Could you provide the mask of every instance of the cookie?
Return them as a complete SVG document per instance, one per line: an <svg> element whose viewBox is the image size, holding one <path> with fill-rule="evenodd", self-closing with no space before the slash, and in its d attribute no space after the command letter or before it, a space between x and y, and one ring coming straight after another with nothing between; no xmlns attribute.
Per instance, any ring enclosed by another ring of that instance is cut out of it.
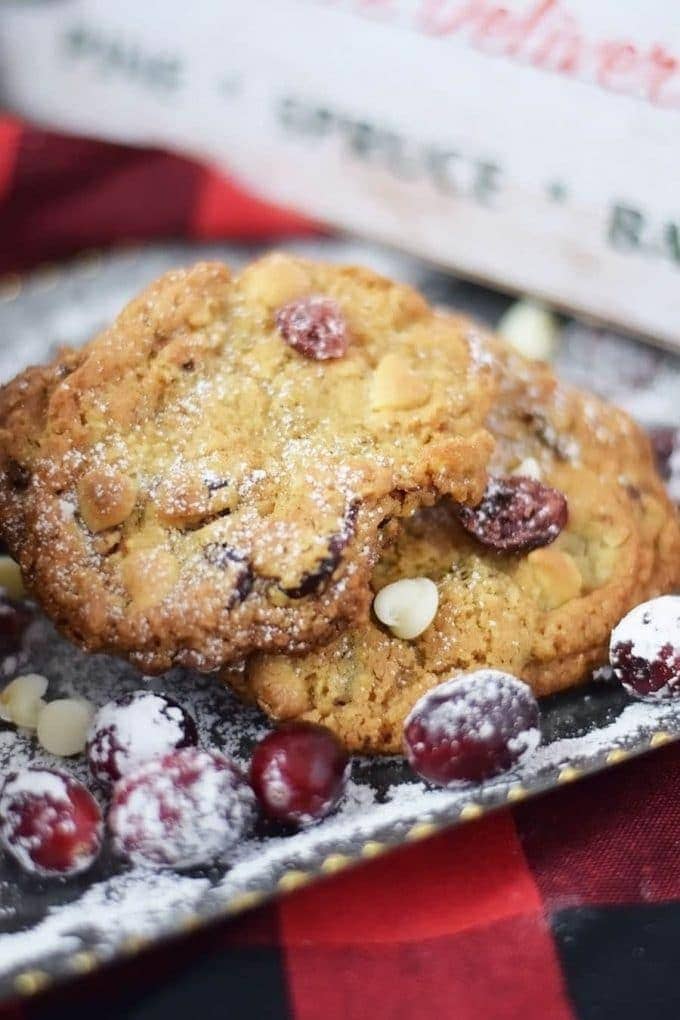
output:
<svg viewBox="0 0 680 1020"><path fill-rule="evenodd" d="M362 269L326 265L272 254L233 277L226 266L211 262L164 275L125 308L113 325L79 351L66 350L50 365L29 369L0 390L0 532L20 564L28 587L60 629L87 650L123 654L150 674L179 663L207 671L255 650L303 651L368 615L370 573L390 521L446 494L470 504L481 498L492 441L482 425L491 401L493 378L488 366L474 355L466 325L433 312L416 292Z"/></svg>
<svg viewBox="0 0 680 1020"><path fill-rule="evenodd" d="M234 670L224 678L245 696L251 698L276 719L302 718L329 726L351 750L375 753L400 751L403 720L419 696L454 674L489 666L525 679L539 696L553 693L586 679L591 668L605 661L611 629L630 607L680 582L680 534L677 517L654 467L647 437L625 414L590 395L558 384L549 367L523 358L489 336L486 341L500 380L500 392L488 421L498 443L491 462L492 480L475 522L468 519L475 514L448 501L415 513L375 566L372 581L374 592L402 578L428 577L437 583L439 602L434 622L414 641L399 640L373 616L367 625L349 630L329 646L302 657L255 656L241 671ZM513 513L522 548L508 544ZM498 520L498 506L506 515L508 528L491 528ZM533 506L528 494L543 493L544 508ZM567 514L562 515L560 497L566 497ZM522 512L512 503L520 492Z"/></svg>

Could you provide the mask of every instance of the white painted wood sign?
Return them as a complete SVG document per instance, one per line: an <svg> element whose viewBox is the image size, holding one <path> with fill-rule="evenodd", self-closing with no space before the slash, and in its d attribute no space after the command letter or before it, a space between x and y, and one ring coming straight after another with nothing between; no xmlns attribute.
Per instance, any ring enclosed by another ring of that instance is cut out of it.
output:
<svg viewBox="0 0 680 1020"><path fill-rule="evenodd" d="M259 194L353 232L394 244L444 266L516 291L526 291L680 348L680 8L675 0L414 0L166 0L162 4L123 0L51 0L40 3L5 3L0 14L0 59L4 99L17 111L57 127L116 140L173 147L217 162Z"/></svg>

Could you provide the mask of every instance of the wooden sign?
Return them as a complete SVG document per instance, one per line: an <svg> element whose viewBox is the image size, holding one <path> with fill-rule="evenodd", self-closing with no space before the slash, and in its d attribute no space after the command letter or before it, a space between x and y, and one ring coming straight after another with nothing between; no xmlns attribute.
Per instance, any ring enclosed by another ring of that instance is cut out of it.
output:
<svg viewBox="0 0 680 1020"><path fill-rule="evenodd" d="M407 249L433 262L514 291L526 292L680 348L680 17L674 0L623 3L619 0L281 0L169 0L151 6L132 0L70 0L4 6L0 34L4 94L11 106L33 118L66 129L118 140L168 146L218 162L260 194L344 229Z"/></svg>

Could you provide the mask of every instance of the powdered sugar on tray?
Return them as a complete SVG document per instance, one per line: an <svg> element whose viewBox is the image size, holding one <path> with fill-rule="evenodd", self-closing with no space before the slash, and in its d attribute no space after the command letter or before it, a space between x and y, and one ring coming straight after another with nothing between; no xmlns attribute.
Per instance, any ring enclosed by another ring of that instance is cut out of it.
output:
<svg viewBox="0 0 680 1020"><path fill-rule="evenodd" d="M411 777L398 759L379 762L377 767L400 780L383 783L376 776L376 762L356 758L347 792L337 812L319 824L291 836L260 836L239 842L229 860L199 873L156 872L139 866L119 872L88 886L85 877L79 895L49 910L30 930L0 934L0 976L87 948L95 948L101 957L111 956L126 939L152 937L176 930L184 917L213 914L225 909L234 897L251 891L274 892L279 878L289 870L317 867L328 853L345 851L355 855L368 840L399 841L410 826L419 821L455 820L461 808L470 801L491 806L504 803L508 786L519 783L552 786L556 773L566 764L594 768L612 748L634 747L641 737L665 728L680 730L677 707L673 703L653 705L641 702L627 705L609 725L541 746L523 765L495 780L452 790L434 790ZM244 765L253 742L268 729L258 713L242 706L213 679L177 672L163 678L163 690L186 706L197 719L201 744L218 746ZM111 695L144 683L122 662L80 654L54 635L48 624L41 620L32 630L31 646L27 651L32 667L50 675L52 688L62 693L85 693L103 703ZM39 760L54 765L55 759L36 748L27 736L8 728L0 732L0 771ZM18 900L12 874L0 874L0 929L14 928ZM85 767L81 761L69 763L69 770L83 778ZM146 684L159 688L158 679Z"/></svg>
<svg viewBox="0 0 680 1020"><path fill-rule="evenodd" d="M40 924L30 930L0 937L0 973L29 965L38 959L43 960L58 953L72 953L82 948L86 936L90 941L92 932L101 934L97 950L104 956L128 938L143 939L153 935L172 918L174 926L180 923L182 916L188 913L209 885L208 879L185 878L178 874L146 872L126 875L93 885L80 899L52 910Z"/></svg>

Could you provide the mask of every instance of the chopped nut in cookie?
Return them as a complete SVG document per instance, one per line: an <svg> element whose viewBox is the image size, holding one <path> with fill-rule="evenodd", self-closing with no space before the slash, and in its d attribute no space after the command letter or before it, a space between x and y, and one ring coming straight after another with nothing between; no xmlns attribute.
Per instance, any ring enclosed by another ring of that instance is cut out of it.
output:
<svg viewBox="0 0 680 1020"><path fill-rule="evenodd" d="M431 393L431 386L399 354L388 354L383 357L374 371L370 392L371 408L375 411L404 411L419 407L427 403Z"/></svg>
<svg viewBox="0 0 680 1020"><path fill-rule="evenodd" d="M78 485L79 511L82 518L91 531L96 532L121 524L129 517L134 508L137 496L137 488L135 483L130 477L112 469L95 469L83 476Z"/></svg>

